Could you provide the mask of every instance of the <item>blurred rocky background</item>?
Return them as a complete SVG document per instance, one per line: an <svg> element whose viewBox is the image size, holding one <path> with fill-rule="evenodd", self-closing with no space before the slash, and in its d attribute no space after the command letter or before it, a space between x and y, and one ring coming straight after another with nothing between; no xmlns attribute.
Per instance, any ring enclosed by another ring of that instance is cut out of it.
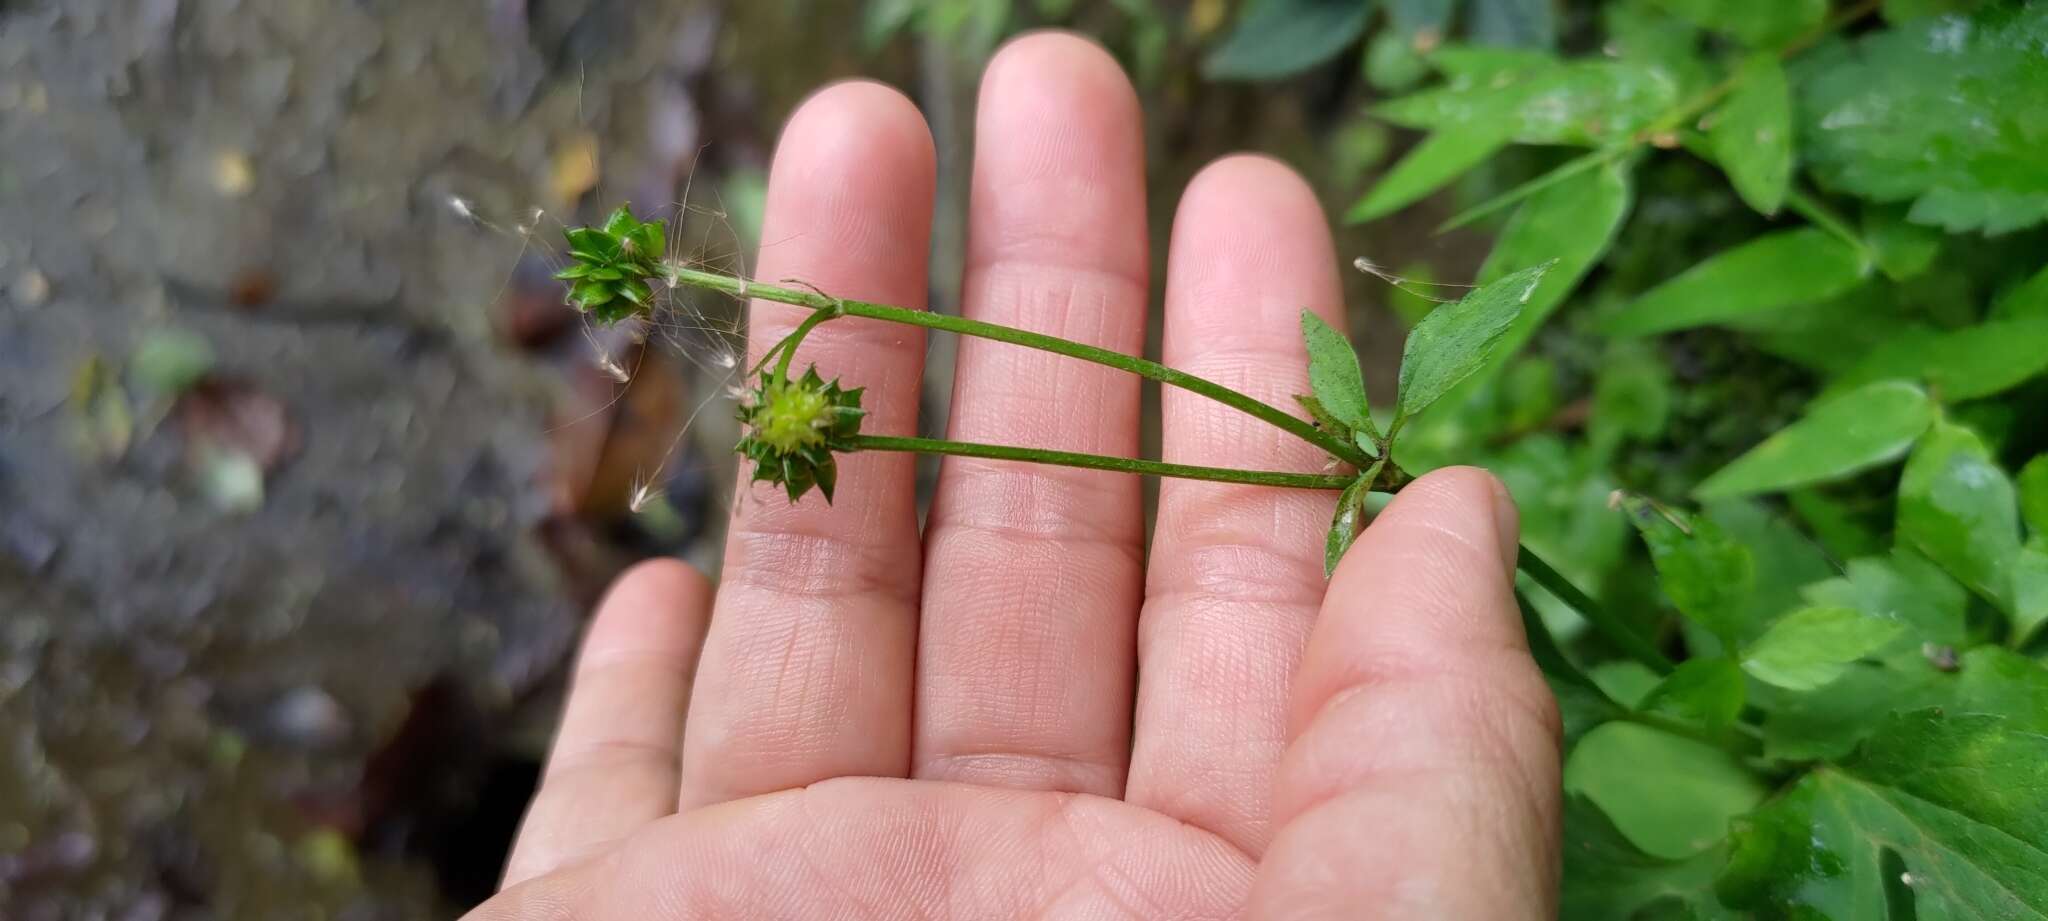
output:
<svg viewBox="0 0 2048 921"><path fill-rule="evenodd" d="M1091 31L1129 64L1147 97L1157 257L1179 185L1213 155L1248 146L1280 154L1316 177L1357 175L1387 154L1384 132L1328 129L1357 106L1359 75L1343 67L1275 89L1204 83L1194 62L1229 11L1224 3L948 3L957 21L913 21L912 4L760 0L0 0L0 918L448 918L490 891L552 726L565 656L604 581L637 557L668 552L715 571L732 474L724 371L713 361L738 305L704 302L704 330L600 335L575 321L548 275L559 230L625 201L669 208L691 257L743 269L777 125L813 86L856 73L894 82L930 112L943 169L933 304L952 310L978 63L1003 34L1047 21ZM1427 210L1345 241L1391 264L1434 257L1461 275L1478 255L1463 239L1416 233L1444 214ZM926 425L942 426L951 342L936 341ZM1365 323L1388 323L1377 293L1358 299ZM1324 182L1338 202L1358 183Z"/></svg>

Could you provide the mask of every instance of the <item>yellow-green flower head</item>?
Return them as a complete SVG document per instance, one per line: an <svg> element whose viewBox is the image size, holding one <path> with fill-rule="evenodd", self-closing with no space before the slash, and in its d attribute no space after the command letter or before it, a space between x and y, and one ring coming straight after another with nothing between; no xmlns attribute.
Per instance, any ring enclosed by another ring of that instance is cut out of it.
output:
<svg viewBox="0 0 2048 921"><path fill-rule="evenodd" d="M836 379L826 383L812 366L799 378L785 379L764 371L759 384L742 398L736 414L745 429L737 449L755 463L754 480L782 484L791 502L798 500L815 485L830 502L836 482L835 451L854 450L853 439L866 412L860 406L864 388L843 390Z"/></svg>

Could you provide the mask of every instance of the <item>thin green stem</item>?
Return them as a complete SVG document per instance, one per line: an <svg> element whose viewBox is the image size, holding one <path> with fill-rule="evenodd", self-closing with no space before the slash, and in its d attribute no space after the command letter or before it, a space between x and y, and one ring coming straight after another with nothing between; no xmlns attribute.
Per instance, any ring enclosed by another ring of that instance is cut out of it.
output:
<svg viewBox="0 0 2048 921"><path fill-rule="evenodd" d="M1066 339L960 317L854 300L843 300L813 291L798 290L670 264L663 266L666 277L673 283L819 310L837 307L845 316L857 316L1005 342L1046 351L1110 367L1207 397L1260 419L1321 448L1338 459L1362 469L1372 462L1363 450L1279 408L1213 382L1148 360Z"/></svg>
<svg viewBox="0 0 2048 921"><path fill-rule="evenodd" d="M1575 586L1559 572L1523 545L1519 550L1517 567L1553 595L1574 609L1600 633L1633 657L1661 673L1667 673L1674 668L1673 663L1650 643Z"/></svg>
<svg viewBox="0 0 2048 921"><path fill-rule="evenodd" d="M814 329L825 321L841 315L836 307L829 307L815 311L804 319L791 333L775 346L780 352L773 379L777 381L786 381L788 372L801 341Z"/></svg>
<svg viewBox="0 0 2048 921"><path fill-rule="evenodd" d="M1341 490L1352 484L1356 477L1207 467L1148 460L1025 447L915 437L860 435L852 437L848 445L849 450L895 451L985 458L1085 468L1154 476L1279 487L1327 490Z"/></svg>

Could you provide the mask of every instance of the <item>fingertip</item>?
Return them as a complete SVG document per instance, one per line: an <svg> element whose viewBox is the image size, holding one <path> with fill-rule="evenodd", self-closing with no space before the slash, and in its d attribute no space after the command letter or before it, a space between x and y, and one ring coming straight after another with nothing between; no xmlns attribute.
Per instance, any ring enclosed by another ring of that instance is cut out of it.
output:
<svg viewBox="0 0 2048 921"><path fill-rule="evenodd" d="M918 167L925 173L935 172L936 154L931 132L916 104L898 89L873 80L855 79L828 84L814 92L801 103L788 120L777 147L777 167L781 166L785 155L818 164L873 164L876 158L898 165Z"/></svg>
<svg viewBox="0 0 2048 921"><path fill-rule="evenodd" d="M1058 29L1044 29L1025 33L1006 42L991 58L983 76L982 93L984 101L999 93L1006 102L1015 103L1033 97L1055 103L1076 98L1087 98L1107 106L1113 116L1136 115L1140 105L1135 89L1120 65L1108 50L1088 36Z"/></svg>
<svg viewBox="0 0 2048 921"><path fill-rule="evenodd" d="M1446 531L1460 537L1476 551L1492 550L1493 561L1500 571L1512 579L1519 546L1519 511L1506 485L1488 470L1473 466L1453 466L1430 471L1404 487L1374 523L1389 522L1388 528L1422 527Z"/></svg>
<svg viewBox="0 0 2048 921"><path fill-rule="evenodd" d="M713 588L709 579L690 565L674 558L654 558L634 564L615 580L598 607L583 648L585 664L610 657L622 648L639 653L669 653L694 657L707 625Z"/></svg>

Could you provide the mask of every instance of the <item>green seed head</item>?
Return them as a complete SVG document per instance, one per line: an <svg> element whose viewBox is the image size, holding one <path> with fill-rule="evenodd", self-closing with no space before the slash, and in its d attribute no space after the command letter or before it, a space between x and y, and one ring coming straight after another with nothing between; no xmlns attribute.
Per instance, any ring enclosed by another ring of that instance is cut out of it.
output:
<svg viewBox="0 0 2048 921"><path fill-rule="evenodd" d="M660 261L666 246L666 220L643 222L634 217L628 207L623 205L612 213L601 228L579 227L565 231L573 263L554 277L570 283L567 304L607 325L649 310L654 296L651 283L662 276Z"/></svg>
<svg viewBox="0 0 2048 921"><path fill-rule="evenodd" d="M761 374L760 383L741 400L737 415L745 431L736 449L755 463L754 480L782 484L793 503L815 485L830 502L836 481L835 451L851 450L865 412L860 406L863 389L842 390L837 381L825 382L812 366L798 379L781 379L768 372Z"/></svg>

